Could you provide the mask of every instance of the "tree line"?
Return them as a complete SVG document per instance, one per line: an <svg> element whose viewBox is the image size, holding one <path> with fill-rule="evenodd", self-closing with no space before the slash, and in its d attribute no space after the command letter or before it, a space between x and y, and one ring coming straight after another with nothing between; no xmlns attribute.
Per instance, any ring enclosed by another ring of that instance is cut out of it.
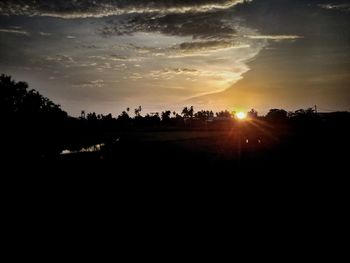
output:
<svg viewBox="0 0 350 263"><path fill-rule="evenodd" d="M226 110L217 112L206 110L195 111L193 106L184 107L181 112L167 110L160 112L143 114L143 110L141 106L132 109L128 107L115 117L110 113L106 115L82 111L80 117L76 118L69 116L60 106L33 89L29 89L28 83L22 82L17 82L10 76L2 74L0 78L0 107L2 127L2 138L4 150L10 154L16 155L20 154L25 156L55 154L66 148L78 148L85 144L87 145L101 141L107 132L125 130L134 130L139 128L162 129L212 129L232 128L238 121L235 116L235 112L231 112ZM259 116L257 111L253 109L247 113L248 120L269 122L273 125L288 123L299 123L312 125L316 122L320 122L323 117L312 108L289 112L283 109L272 109L264 116ZM339 122L349 121L349 112L333 113L332 120Z"/></svg>
<svg viewBox="0 0 350 263"><path fill-rule="evenodd" d="M59 120L71 118L65 111L61 109L60 105L56 104L49 99L43 96L37 91L29 88L28 84L24 82L16 82L9 76L2 74L0 77L0 110L4 118L9 119L24 118L34 119ZM115 117L110 113L105 115L92 112L87 113L83 110L78 120L91 121L100 121L102 122L117 121L121 123L136 121L140 121L154 123L166 123L182 120L199 120L206 121L218 118L235 119L235 112L226 110L220 111L215 113L211 110L202 110L195 112L194 106L184 107L180 114L175 111L167 110L160 112L142 114L142 107L139 106L133 110L129 107L124 111ZM307 109L302 109L292 112L288 112L283 109L272 109L264 116L259 116L257 111L253 109L247 112L248 119L264 118L268 120L285 120L297 117L306 117L315 116L316 112L312 107Z"/></svg>

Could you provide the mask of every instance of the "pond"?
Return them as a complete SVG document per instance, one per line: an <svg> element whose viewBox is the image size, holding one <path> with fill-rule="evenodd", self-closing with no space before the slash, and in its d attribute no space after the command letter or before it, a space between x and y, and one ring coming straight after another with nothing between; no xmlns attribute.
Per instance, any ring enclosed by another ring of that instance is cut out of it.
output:
<svg viewBox="0 0 350 263"><path fill-rule="evenodd" d="M102 144L98 144L88 147L82 148L79 150L63 150L60 154L60 155L64 155L77 153L92 152L96 152L101 151L101 148L106 145L103 142Z"/></svg>

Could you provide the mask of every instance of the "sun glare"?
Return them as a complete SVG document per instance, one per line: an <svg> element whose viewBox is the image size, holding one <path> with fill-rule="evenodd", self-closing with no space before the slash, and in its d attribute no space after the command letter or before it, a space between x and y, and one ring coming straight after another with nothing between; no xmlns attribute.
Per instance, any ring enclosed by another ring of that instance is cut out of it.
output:
<svg viewBox="0 0 350 263"><path fill-rule="evenodd" d="M244 120L247 116L247 114L243 112L238 112L237 114L236 112L236 117L240 120Z"/></svg>

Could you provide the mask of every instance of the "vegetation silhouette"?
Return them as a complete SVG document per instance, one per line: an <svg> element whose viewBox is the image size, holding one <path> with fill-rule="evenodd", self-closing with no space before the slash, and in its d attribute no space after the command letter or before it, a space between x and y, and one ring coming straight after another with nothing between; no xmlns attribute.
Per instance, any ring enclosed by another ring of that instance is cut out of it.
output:
<svg viewBox="0 0 350 263"><path fill-rule="evenodd" d="M29 90L26 82L15 82L10 76L0 75L0 110L2 115L3 131L3 148L8 156L25 157L29 158L59 153L64 143L63 135L67 130L67 121L69 118L66 112L60 109L60 106L54 103L47 98L43 97L40 93L35 90Z"/></svg>
<svg viewBox="0 0 350 263"><path fill-rule="evenodd" d="M142 106L135 108L132 117L130 107L115 117L111 113L106 115L82 111L79 118L71 117L56 104L35 90L29 88L27 83L14 81L10 76L0 75L0 109L2 116L2 126L3 150L8 158L16 160L22 159L51 160L62 162L69 160L78 161L84 160L103 161L112 161L122 166L136 159L145 164L177 164L234 165L248 163L276 163L290 166L294 161L311 166L316 163L334 163L345 162L347 155L342 153L349 149L350 119L350 112L337 112L321 113L312 108L288 112L283 109L272 109L264 116L259 116L257 111L253 109L248 112L246 120L239 120L234 113L226 110L214 113L208 110L195 111L193 106L186 107L179 113L169 110L142 115Z"/></svg>

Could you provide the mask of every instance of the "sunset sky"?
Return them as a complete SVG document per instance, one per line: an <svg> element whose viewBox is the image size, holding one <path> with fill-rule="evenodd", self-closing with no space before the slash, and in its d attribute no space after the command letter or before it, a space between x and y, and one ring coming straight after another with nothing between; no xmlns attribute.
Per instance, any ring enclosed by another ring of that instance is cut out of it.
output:
<svg viewBox="0 0 350 263"><path fill-rule="evenodd" d="M63 109L76 117L83 110L116 115L127 107L143 106L143 113L159 111L166 109L179 110L184 106L194 105L196 110L205 109L248 110L253 107L263 114L270 108L283 108L291 110L318 105L321 111L340 110L350 110L350 1L322 0L167 0L27 0L0 0L0 73L10 74L16 79L28 82L30 86L61 105Z"/></svg>

